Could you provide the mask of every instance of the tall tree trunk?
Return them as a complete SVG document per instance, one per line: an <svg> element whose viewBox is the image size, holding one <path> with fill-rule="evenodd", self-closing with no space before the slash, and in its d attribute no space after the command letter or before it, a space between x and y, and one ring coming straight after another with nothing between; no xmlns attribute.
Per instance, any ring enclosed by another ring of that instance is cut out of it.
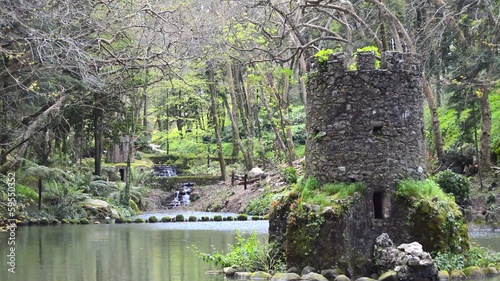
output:
<svg viewBox="0 0 500 281"><path fill-rule="evenodd" d="M207 64L207 70L206 72L209 83L209 90L211 94L211 110L212 118L215 130L216 141L218 150L218 158L220 166L221 174L221 180L226 180L225 161L223 155L222 145L220 133L219 123L217 113L217 91L215 85L215 81L213 65L210 61Z"/></svg>
<svg viewBox="0 0 500 281"><path fill-rule="evenodd" d="M479 99L480 103L481 117L481 133L480 138L479 161L479 168L480 172L484 175L484 173L490 171L491 167L490 153L491 135L491 110L488 98L489 96L489 90L485 89Z"/></svg>
<svg viewBox="0 0 500 281"><path fill-rule="evenodd" d="M425 73L423 77L424 83L424 89L423 89L427 102L430 111L431 119L431 123L433 132L434 142L436 152L436 156L441 164L444 159L444 155L443 142L440 127L440 123L436 105L433 94L432 95L432 90L427 79Z"/></svg>
<svg viewBox="0 0 500 281"><path fill-rule="evenodd" d="M236 159L238 156L241 145L241 141L240 138L237 124L238 120L238 115L237 104L234 84L233 69L232 65L230 61L226 62L227 82L229 86L229 91L231 98L232 106L230 109L226 98L225 102L227 108L228 114L231 119L233 143L232 159Z"/></svg>
<svg viewBox="0 0 500 281"><path fill-rule="evenodd" d="M100 177L101 173L102 153L103 149L102 147L103 125L103 111L101 105L99 101L99 97L96 92L94 95L94 105L93 114L94 136L94 174Z"/></svg>

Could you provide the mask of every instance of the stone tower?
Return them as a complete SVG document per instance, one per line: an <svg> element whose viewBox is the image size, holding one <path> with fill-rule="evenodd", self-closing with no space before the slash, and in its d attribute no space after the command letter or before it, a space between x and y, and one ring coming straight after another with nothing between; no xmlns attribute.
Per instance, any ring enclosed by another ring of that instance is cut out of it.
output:
<svg viewBox="0 0 500 281"><path fill-rule="evenodd" d="M338 200L331 198L332 205L323 208L301 199L301 195L294 191L271 207L270 217L269 238L285 252L288 267L314 266L319 269L339 268L349 276L367 276L376 269L371 261L376 237L386 232L396 244L419 241L427 251L438 250L458 235L463 235L458 240L465 242L458 247L467 247L467 229L461 221L460 211L456 216L456 225L443 219L443 211L435 211L433 204L421 203L418 210L413 207L414 201L395 198L397 183L404 179L424 180L426 172L423 110L422 73L419 55L406 53L385 52L382 56L379 69L376 69L376 56L372 53L358 53L356 63L357 70L349 70L347 54L331 54L325 62L316 62L308 81L307 132L305 167L305 178L314 177L320 184L333 183L363 183L365 189L354 198Z"/></svg>
<svg viewBox="0 0 500 281"><path fill-rule="evenodd" d="M346 54L331 55L326 65L326 71L319 71L310 77L307 111L307 131L308 137L306 149L306 174L317 178L321 183L332 182L363 182L376 192L384 192L395 182L405 178L423 179L425 169L425 148L423 110L422 76L419 58L416 54L387 52L382 56L381 69L375 69L375 55L371 53L361 53L357 55L357 71L348 71Z"/></svg>

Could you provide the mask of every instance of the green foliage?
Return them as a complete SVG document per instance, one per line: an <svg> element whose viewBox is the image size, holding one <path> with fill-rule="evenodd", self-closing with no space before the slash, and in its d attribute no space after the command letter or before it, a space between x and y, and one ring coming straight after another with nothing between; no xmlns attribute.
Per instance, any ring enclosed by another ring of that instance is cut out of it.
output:
<svg viewBox="0 0 500 281"><path fill-rule="evenodd" d="M175 221L178 222L184 222L185 220L184 215L180 214L178 214L177 216L176 214Z"/></svg>
<svg viewBox="0 0 500 281"><path fill-rule="evenodd" d="M222 221L223 219L221 215L215 215L213 219L215 221Z"/></svg>
<svg viewBox="0 0 500 281"><path fill-rule="evenodd" d="M133 221L136 223L144 223L145 221L145 220L141 218L137 218Z"/></svg>
<svg viewBox="0 0 500 281"><path fill-rule="evenodd" d="M197 220L197 217L195 216L189 216L188 221L193 222Z"/></svg>
<svg viewBox="0 0 500 281"><path fill-rule="evenodd" d="M298 177L297 171L294 167L290 166L287 166L281 170L281 173L286 183L290 184L294 184L297 183Z"/></svg>
<svg viewBox="0 0 500 281"><path fill-rule="evenodd" d="M324 50L319 50L314 56L319 63L325 63L328 61L328 57L329 55L334 53L335 51L332 49L322 49Z"/></svg>
<svg viewBox="0 0 500 281"><path fill-rule="evenodd" d="M500 264L500 253L494 251L483 247L473 246L469 250L459 253L439 252L433 257L440 271L441 270L447 270L451 272L453 270L460 270L471 266L486 267L494 265Z"/></svg>
<svg viewBox="0 0 500 281"><path fill-rule="evenodd" d="M272 273L285 270L285 265L278 257L277 251L273 249L272 245L264 241L260 241L255 233L246 238L240 233L240 232L236 232L236 243L233 245L229 245L229 250L227 254L218 251L214 248L214 253L210 254L201 252L195 245L191 247L195 254L204 261L217 267L222 267L237 266L245 271L255 272L256 271L263 271Z"/></svg>
<svg viewBox="0 0 500 281"><path fill-rule="evenodd" d="M163 216L165 217L162 217L161 221L164 222L171 222L172 220L172 218L168 216Z"/></svg>
<svg viewBox="0 0 500 281"><path fill-rule="evenodd" d="M356 52L353 53L353 58L356 59L358 53L367 52L372 52L374 53L376 57L380 58L381 55L379 51L377 46L364 46L366 47L358 48L357 48ZM355 62L349 66L349 69L352 70L357 70L357 63ZM380 60L376 59L375 64L375 68L378 69L380 68Z"/></svg>
<svg viewBox="0 0 500 281"><path fill-rule="evenodd" d="M155 216L150 216L148 220L150 223L157 223L158 222L158 218Z"/></svg>
<svg viewBox="0 0 500 281"><path fill-rule="evenodd" d="M470 188L470 182L465 176L455 173L450 170L445 170L438 173L434 176L434 180L441 188L444 192L452 194L455 198L456 202L460 205L464 205L469 198Z"/></svg>
<svg viewBox="0 0 500 281"><path fill-rule="evenodd" d="M38 194L35 190L28 186L20 184L19 184L15 186L16 192L16 200L25 202L26 201L32 200L33 202L38 200Z"/></svg>
<svg viewBox="0 0 500 281"><path fill-rule="evenodd" d="M87 215L86 213L80 205L79 203L86 199L87 197L82 190L75 187L71 185L66 185L57 181L53 181L47 184L46 184L43 197L43 207L50 213L55 217L60 219L65 218L80 218Z"/></svg>

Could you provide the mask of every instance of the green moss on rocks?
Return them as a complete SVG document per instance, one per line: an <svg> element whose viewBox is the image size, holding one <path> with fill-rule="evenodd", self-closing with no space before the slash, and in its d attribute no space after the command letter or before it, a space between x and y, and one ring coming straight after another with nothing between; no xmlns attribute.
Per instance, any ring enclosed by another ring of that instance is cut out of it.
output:
<svg viewBox="0 0 500 281"><path fill-rule="evenodd" d="M77 224L80 222L78 220L74 219L70 219L69 223L70 221L70 224Z"/></svg>
<svg viewBox="0 0 500 281"><path fill-rule="evenodd" d="M470 266L468 267L463 269L463 271L467 278L474 279L484 278L485 276L485 274L481 268L477 266Z"/></svg>
<svg viewBox="0 0 500 281"><path fill-rule="evenodd" d="M195 216L189 216L188 221L193 222L197 221L197 217Z"/></svg>
<svg viewBox="0 0 500 281"><path fill-rule="evenodd" d="M163 216L165 217L162 217L161 221L164 222L171 222L172 220L172 218L168 216Z"/></svg>
<svg viewBox="0 0 500 281"><path fill-rule="evenodd" d="M214 221L222 221L223 219L224 218L220 215L215 215L213 218Z"/></svg>
<svg viewBox="0 0 500 281"><path fill-rule="evenodd" d="M237 216L237 220L240 221L244 221L248 220L248 216L245 214L238 214Z"/></svg>
<svg viewBox="0 0 500 281"><path fill-rule="evenodd" d="M48 218L43 217L43 219L42 217L39 221L39 224L44 225L48 225L49 223L50 222Z"/></svg>
<svg viewBox="0 0 500 281"><path fill-rule="evenodd" d="M397 272L391 270L391 271L386 272L381 275L378 279L378 281L398 281L398 279Z"/></svg>
<svg viewBox="0 0 500 281"><path fill-rule="evenodd" d="M52 219L51 222L51 224L59 224L59 220L55 219Z"/></svg>
<svg viewBox="0 0 500 281"><path fill-rule="evenodd" d="M146 221L144 219L140 218L136 218L134 222L137 223L143 223Z"/></svg>
<svg viewBox="0 0 500 281"><path fill-rule="evenodd" d="M68 219L62 219L61 222L63 224L69 224L69 223Z"/></svg>
<svg viewBox="0 0 500 281"><path fill-rule="evenodd" d="M207 216L202 216L201 219L201 221L208 221L211 219Z"/></svg>
<svg viewBox="0 0 500 281"><path fill-rule="evenodd" d="M457 253L469 249L470 245L467 226L458 205L455 202L453 198L443 192L436 183L430 180L423 181L409 180L404 180L399 183L396 189L396 195L397 203L401 206L406 206L408 213L407 224L414 239L420 243L426 251L433 252L446 252Z"/></svg>
<svg viewBox="0 0 500 281"><path fill-rule="evenodd" d="M185 220L184 215L180 214L178 214L177 216L176 214L175 221L178 222L184 222Z"/></svg>
<svg viewBox="0 0 500 281"><path fill-rule="evenodd" d="M148 220L150 223L157 223L158 222L158 218L155 216L150 216Z"/></svg>
<svg viewBox="0 0 500 281"><path fill-rule="evenodd" d="M80 219L80 224L90 224L90 222L87 218L84 218Z"/></svg>
<svg viewBox="0 0 500 281"><path fill-rule="evenodd" d="M444 270L440 270L439 272L438 270L438 280L442 281L449 280L450 276L448 272L449 271Z"/></svg>
<svg viewBox="0 0 500 281"><path fill-rule="evenodd" d="M453 270L452 269L450 276L451 279L465 279L466 277L465 273L461 270L455 270L457 269Z"/></svg>

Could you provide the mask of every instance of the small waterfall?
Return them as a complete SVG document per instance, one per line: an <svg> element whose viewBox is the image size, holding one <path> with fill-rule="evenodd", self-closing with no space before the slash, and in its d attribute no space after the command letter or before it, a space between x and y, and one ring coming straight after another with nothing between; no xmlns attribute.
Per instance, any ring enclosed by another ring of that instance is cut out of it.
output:
<svg viewBox="0 0 500 281"><path fill-rule="evenodd" d="M170 203L169 204L170 207L184 206L190 204L190 194L192 191L192 186L194 186L194 183L183 183L181 188L178 189L174 191L174 197Z"/></svg>

